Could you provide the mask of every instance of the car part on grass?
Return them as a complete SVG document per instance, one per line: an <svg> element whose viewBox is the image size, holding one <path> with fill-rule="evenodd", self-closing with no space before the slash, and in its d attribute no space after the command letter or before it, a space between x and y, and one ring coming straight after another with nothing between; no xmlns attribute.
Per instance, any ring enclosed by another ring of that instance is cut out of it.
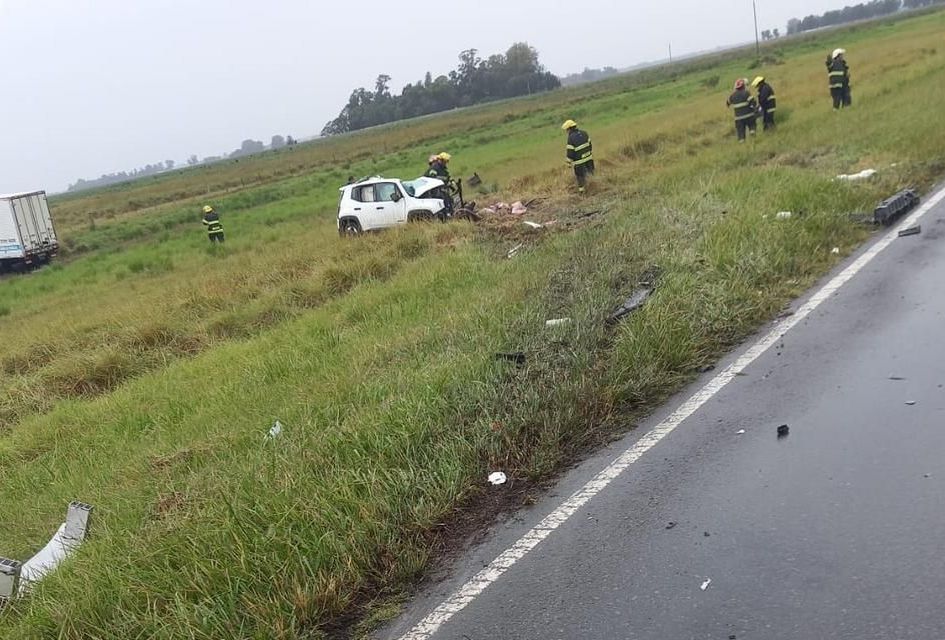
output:
<svg viewBox="0 0 945 640"><path fill-rule="evenodd" d="M280 436L283 430L283 426L279 420L276 420L273 425L269 430L265 438L267 440L273 440Z"/></svg>
<svg viewBox="0 0 945 640"><path fill-rule="evenodd" d="M0 604L27 593L33 585L50 573L65 559L72 554L85 539L88 533L93 506L73 500L68 506L65 520L40 552L22 564L15 560L0 558Z"/></svg>
<svg viewBox="0 0 945 640"><path fill-rule="evenodd" d="M545 326L550 327L559 326L567 324L571 322L571 318L559 318L557 319L551 319L546 321Z"/></svg>
<svg viewBox="0 0 945 640"><path fill-rule="evenodd" d="M476 187L482 184L482 179L476 171L468 181L469 186Z"/></svg>
<svg viewBox="0 0 945 640"><path fill-rule="evenodd" d="M501 472L493 472L488 476L488 480L490 484L494 486L498 486L507 483L507 477L505 473Z"/></svg>
<svg viewBox="0 0 945 640"><path fill-rule="evenodd" d="M831 254L835 255L839 255L840 253L840 251L839 247L835 247L831 250Z"/></svg>
<svg viewBox="0 0 945 640"><path fill-rule="evenodd" d="M523 366L526 362L527 355L523 352L519 351L520 352L499 352L495 354L496 360L503 360L515 363L518 366Z"/></svg>
<svg viewBox="0 0 945 640"><path fill-rule="evenodd" d="M921 225L917 225L915 226L900 230L898 233L898 237L904 237L913 235L917 235L921 233Z"/></svg>
<svg viewBox="0 0 945 640"><path fill-rule="evenodd" d="M607 318L607 324L614 324L641 307L653 293L654 289L652 286L644 286L635 290L629 298L614 312Z"/></svg>
<svg viewBox="0 0 945 640"><path fill-rule="evenodd" d="M793 215L794 214L790 211L781 211L776 214L776 219L781 220L790 219Z"/></svg>
<svg viewBox="0 0 945 640"><path fill-rule="evenodd" d="M912 189L904 189L880 203L874 212L874 221L879 224L889 225L898 218L914 207L919 203L920 199L917 193Z"/></svg>
<svg viewBox="0 0 945 640"><path fill-rule="evenodd" d="M837 176L837 180L846 181L858 181L868 179L877 174L877 170L873 169L866 169L854 174L842 174Z"/></svg>
<svg viewBox="0 0 945 640"><path fill-rule="evenodd" d="M511 259L513 257L524 247L524 243L520 243L514 247L507 252L507 258Z"/></svg>
<svg viewBox="0 0 945 640"><path fill-rule="evenodd" d="M517 201L511 205L511 215L523 215L528 212L527 206L522 203L521 201Z"/></svg>
<svg viewBox="0 0 945 640"><path fill-rule="evenodd" d="M539 229L543 228L543 225L541 224L530 221L523 221L523 224L530 227L534 229Z"/></svg>

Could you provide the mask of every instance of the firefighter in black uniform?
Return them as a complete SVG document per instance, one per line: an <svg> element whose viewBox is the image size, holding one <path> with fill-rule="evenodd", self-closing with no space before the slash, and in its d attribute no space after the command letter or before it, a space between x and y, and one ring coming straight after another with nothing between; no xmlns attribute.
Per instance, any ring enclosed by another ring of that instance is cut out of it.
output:
<svg viewBox="0 0 945 640"><path fill-rule="evenodd" d="M211 243L217 242L224 243L224 234L223 227L219 219L219 215L215 211L212 206L207 205L203 207L203 216L202 223L207 229L209 239Z"/></svg>
<svg viewBox="0 0 945 640"><path fill-rule="evenodd" d="M756 112L757 104L747 89L745 79L738 79L735 84L735 90L726 101L726 105L734 109L735 123L738 140L741 143L745 141L747 131L754 135L756 128Z"/></svg>
<svg viewBox="0 0 945 640"><path fill-rule="evenodd" d="M427 174L428 177L440 179L448 185L451 179L447 164L451 159L451 155L445 152L443 152L435 156L431 157Z"/></svg>
<svg viewBox="0 0 945 640"><path fill-rule="evenodd" d="M594 174L594 163L592 149L592 144L587 133L579 129L575 121L570 119L562 125L562 129L568 132L566 151L566 156L569 163L573 168L580 193L585 193L587 184L587 177Z"/></svg>
<svg viewBox="0 0 945 640"><path fill-rule="evenodd" d="M762 117L764 130L774 129L775 125L776 97L772 86L766 80L763 76L758 76L753 81L751 86L757 91L757 100Z"/></svg>
<svg viewBox="0 0 945 640"><path fill-rule="evenodd" d="M850 83L850 77L849 68L845 59L845 50L837 48L828 57L826 63L828 74L828 79L834 110L838 110L843 107L850 107L852 102Z"/></svg>

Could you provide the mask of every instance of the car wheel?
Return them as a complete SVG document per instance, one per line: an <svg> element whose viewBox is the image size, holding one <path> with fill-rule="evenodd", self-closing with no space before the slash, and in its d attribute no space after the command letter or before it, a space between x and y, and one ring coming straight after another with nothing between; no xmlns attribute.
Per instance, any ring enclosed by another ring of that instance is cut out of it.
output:
<svg viewBox="0 0 945 640"><path fill-rule="evenodd" d="M340 235L346 237L354 237L359 235L363 232L357 220L353 219L344 219L341 224L339 230Z"/></svg>

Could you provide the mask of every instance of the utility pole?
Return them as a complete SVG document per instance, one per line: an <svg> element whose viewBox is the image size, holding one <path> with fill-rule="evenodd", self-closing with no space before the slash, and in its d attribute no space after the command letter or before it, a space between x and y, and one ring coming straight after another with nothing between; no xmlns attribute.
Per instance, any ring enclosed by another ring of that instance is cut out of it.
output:
<svg viewBox="0 0 945 640"><path fill-rule="evenodd" d="M760 56L760 44L758 28L757 10L756 5L756 0L752 0L752 4L753 10L755 31L756 43L756 55Z"/></svg>
<svg viewBox="0 0 945 640"><path fill-rule="evenodd" d="M672 47L670 42L669 47L669 63L672 64L673 60L672 51Z"/></svg>

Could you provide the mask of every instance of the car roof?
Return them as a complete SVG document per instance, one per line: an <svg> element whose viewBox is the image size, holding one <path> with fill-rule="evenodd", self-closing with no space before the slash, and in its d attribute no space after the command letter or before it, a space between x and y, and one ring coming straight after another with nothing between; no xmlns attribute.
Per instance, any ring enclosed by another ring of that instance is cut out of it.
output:
<svg viewBox="0 0 945 640"><path fill-rule="evenodd" d="M364 178L353 183L347 184L339 188L339 191L343 191L351 187L375 184L381 182L390 182L401 183L402 181L396 178L387 178L380 176L375 176L368 178Z"/></svg>

